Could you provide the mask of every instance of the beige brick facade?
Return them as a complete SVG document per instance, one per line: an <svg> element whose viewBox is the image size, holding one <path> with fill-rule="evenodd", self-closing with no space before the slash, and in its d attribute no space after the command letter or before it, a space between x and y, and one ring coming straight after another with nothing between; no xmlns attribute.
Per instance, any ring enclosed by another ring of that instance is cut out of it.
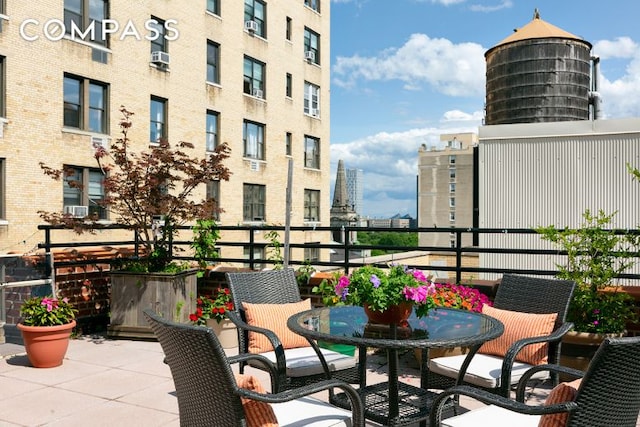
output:
<svg viewBox="0 0 640 427"><path fill-rule="evenodd" d="M65 165L96 167L90 136L118 138L119 107L123 105L135 114L129 136L139 151L149 146L150 97L155 96L167 99L168 140L173 143L181 140L193 142L197 156L205 156L206 111L211 110L219 113L219 140L230 145L232 152L227 164L233 173L230 180L220 184L221 225L243 224L243 183L266 185L265 224L284 225L288 160L293 159L292 225L304 225L304 189L320 190L320 225L329 225L329 170L330 0L322 0L320 12L314 11L301 0L265 0L267 33L264 39L245 31L245 2L241 0L220 0L220 15L207 12L207 1L139 1L113 0L108 2L108 17L120 25L120 31L110 36L108 49L67 37L57 41L49 40L44 32L47 21L64 19L64 0L43 0L35 3L7 0L0 35L0 54L3 58L5 111L0 149L1 173L0 252L27 251L44 238L36 227L43 222L36 211L60 211L63 207L62 184L43 175L38 162L57 168ZM63 80L65 73L108 84L108 134L97 134L63 126ZM166 71L150 64L150 41L143 39L149 33L144 24L153 17L178 21L170 26L178 32L177 40L168 41L169 65ZM265 159L256 164L243 157L243 123L245 119L265 125ZM245 55L265 63L264 100L243 93L243 62ZM220 44L220 84L206 82L207 40ZM304 168L304 135L320 138L320 169ZM319 118L304 114L304 81L320 86ZM320 35L319 66L306 60L303 48L305 27ZM329 233L308 233L301 239L326 243L330 238ZM140 32L141 41L132 35L123 36L124 26L130 22ZM285 151L285 133L292 135L291 157ZM292 96L286 97L286 74L291 74ZM91 59L97 52L107 56L107 64ZM69 233L69 239L100 239L101 235L77 237ZM200 188L197 197L205 197L205 188ZM290 21L290 41L285 35Z"/></svg>

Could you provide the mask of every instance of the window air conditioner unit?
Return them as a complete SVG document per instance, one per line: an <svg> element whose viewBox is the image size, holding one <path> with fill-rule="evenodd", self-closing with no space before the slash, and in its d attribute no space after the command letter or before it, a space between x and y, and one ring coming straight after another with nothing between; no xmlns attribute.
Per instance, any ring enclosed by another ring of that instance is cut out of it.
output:
<svg viewBox="0 0 640 427"><path fill-rule="evenodd" d="M83 218L87 216L88 216L89 212L88 206L76 206L70 205L68 206L64 206L64 214L69 214L75 218Z"/></svg>
<svg viewBox="0 0 640 427"><path fill-rule="evenodd" d="M263 99L263 91L259 89L254 88L253 90L252 88L252 96Z"/></svg>
<svg viewBox="0 0 640 427"><path fill-rule="evenodd" d="M315 117L319 117L319 110L317 109L312 109L314 108L310 109L310 112L311 116Z"/></svg>
<svg viewBox="0 0 640 427"><path fill-rule="evenodd" d="M315 60L315 52L313 51L306 51L305 54L305 59L308 61L314 62Z"/></svg>
<svg viewBox="0 0 640 427"><path fill-rule="evenodd" d="M91 136L91 146L95 149L99 148L100 147L106 150L107 149L109 148L108 143L108 138L105 137Z"/></svg>
<svg viewBox="0 0 640 427"><path fill-rule="evenodd" d="M169 65L170 60L170 56L167 52L159 51L155 51L151 53L151 63L158 64Z"/></svg>
<svg viewBox="0 0 640 427"><path fill-rule="evenodd" d="M256 171L256 172L260 171L260 163L257 161L251 161L250 164L250 170L252 171Z"/></svg>
<svg viewBox="0 0 640 427"><path fill-rule="evenodd" d="M257 22L252 20L249 20L245 22L245 28L248 32L253 33L257 32L258 30L258 26Z"/></svg>

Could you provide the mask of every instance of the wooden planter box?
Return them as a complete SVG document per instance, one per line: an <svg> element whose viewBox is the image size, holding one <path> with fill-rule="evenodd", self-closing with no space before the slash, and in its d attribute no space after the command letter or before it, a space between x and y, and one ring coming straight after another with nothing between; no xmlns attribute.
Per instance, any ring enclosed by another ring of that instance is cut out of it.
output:
<svg viewBox="0 0 640 427"><path fill-rule="evenodd" d="M195 311L195 300L197 292L197 269L172 274L160 273L149 273L111 272L111 310L110 323L107 330L108 337L113 338L142 339L156 339L143 315L143 310L149 308L153 310L166 319L180 323L189 323L189 314Z"/></svg>

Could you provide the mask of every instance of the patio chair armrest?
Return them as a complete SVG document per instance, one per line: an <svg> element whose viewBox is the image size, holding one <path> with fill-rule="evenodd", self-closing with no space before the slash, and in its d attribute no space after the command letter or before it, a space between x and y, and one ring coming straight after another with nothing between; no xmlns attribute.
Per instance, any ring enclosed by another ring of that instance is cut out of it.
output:
<svg viewBox="0 0 640 427"><path fill-rule="evenodd" d="M260 354L246 353L237 355L228 357L227 359L229 364L245 362L251 360L256 360L260 362L268 369L271 381L272 387L272 391L279 390L282 380L278 374L278 370L276 366L266 357Z"/></svg>
<svg viewBox="0 0 640 427"><path fill-rule="evenodd" d="M286 390L275 394L263 394L240 388L236 388L236 392L239 396L259 401L270 403L281 403L307 396L329 389L338 388L343 390L351 403L352 419L352 426L360 426L364 427L365 424L363 403L357 391L351 385L339 380L332 379L321 381L300 387Z"/></svg>
<svg viewBox="0 0 640 427"><path fill-rule="evenodd" d="M516 391L516 400L523 403L527 384L533 375L541 371L547 371L561 373L576 378L582 378L586 372L568 367L555 364L545 364L532 367L525 372L520 379Z"/></svg>
<svg viewBox="0 0 640 427"><path fill-rule="evenodd" d="M466 396L488 405L493 405L516 412L529 415L540 415L565 412L571 412L577 410L577 404L574 402L565 402L558 404L546 406L545 405L535 406L531 406L519 401L515 401L503 396L495 394L491 392L470 386L463 385L450 388L440 393L434 401L430 413L430 421L429 426L440 426L442 412L450 398L453 396Z"/></svg>

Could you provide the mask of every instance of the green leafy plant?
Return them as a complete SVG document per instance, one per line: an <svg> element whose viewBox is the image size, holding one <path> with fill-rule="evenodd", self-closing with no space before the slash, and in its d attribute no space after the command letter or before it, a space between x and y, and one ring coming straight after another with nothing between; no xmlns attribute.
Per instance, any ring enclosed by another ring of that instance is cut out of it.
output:
<svg viewBox="0 0 640 427"><path fill-rule="evenodd" d="M27 326L52 326L68 324L74 320L77 310L72 307L67 298L59 299L50 296L44 297L33 297L24 301L20 309L22 319L21 323Z"/></svg>
<svg viewBox="0 0 640 427"><path fill-rule="evenodd" d="M193 194L196 189L214 180L229 180L230 170L222 163L230 156L230 147L225 143L218 145L212 153L203 158L193 157L187 152L195 148L190 142L179 142L173 146L163 138L146 151L134 152L128 133L131 126L133 113L121 106L122 117L119 124L121 136L113 141L108 149L95 145L95 158L103 176L104 198L94 202L115 216L118 223L128 226L137 232L143 247L144 258L131 268L162 272L170 262L172 249L170 243L178 225L183 225L189 221L208 218L218 209L214 199L198 201L193 200ZM54 225L64 225L79 233L92 232L101 226L95 213L86 218L76 218L69 214L39 211L41 218ZM74 178L75 172L70 168L54 169L40 162L40 167L46 175L56 180L64 179L70 188L82 190L82 183Z"/></svg>
<svg viewBox="0 0 640 427"><path fill-rule="evenodd" d="M312 292L320 294L325 305L362 305L367 304L372 310L383 311L392 306L407 302L413 303L417 316L427 315L428 310L438 307L458 308L477 311L481 311L483 305L490 303L488 298L477 290L464 286L432 283L422 271L410 269L405 266L395 264L390 266L387 270L372 266L364 266L355 270L348 276L337 273L332 281L325 280L313 288Z"/></svg>
<svg viewBox="0 0 640 427"><path fill-rule="evenodd" d="M296 280L299 286L307 285L309 281L316 269L311 265L309 260L305 260L305 263L299 267L296 271Z"/></svg>
<svg viewBox="0 0 640 427"><path fill-rule="evenodd" d="M195 226L192 229L194 234L191 246L194 250L194 257L200 267L201 268L205 268L210 259L218 259L219 253L216 247L216 243L220 237L220 234L216 222L212 219L198 219ZM201 277L204 275L204 271L200 271L197 276Z"/></svg>
<svg viewBox="0 0 640 427"><path fill-rule="evenodd" d="M613 284L618 275L634 265L633 250L638 245L637 236L626 234L619 234L609 228L616 213L608 214L601 210L594 214L589 209L583 213L583 223L576 229L558 229L553 226L537 228L537 232L541 234L543 239L554 243L558 248L567 253L566 264L557 264L559 278L572 280L577 284L569 309L567 319L575 324L575 330L581 332L620 333L625 330L627 322L637 320L633 305L633 298Z"/></svg>
<svg viewBox="0 0 640 427"><path fill-rule="evenodd" d="M229 288L217 288L212 295L204 295L197 298L197 307L195 312L189 315L189 318L192 323L198 325L206 325L206 321L209 319L215 319L219 323L226 318L226 312L234 309L232 298Z"/></svg>
<svg viewBox="0 0 640 427"><path fill-rule="evenodd" d="M279 233L275 230L269 230L264 236L270 243L269 247L269 251L267 255L267 259L273 262L273 269L278 270L283 268L283 262L282 245L280 241L280 237Z"/></svg>

